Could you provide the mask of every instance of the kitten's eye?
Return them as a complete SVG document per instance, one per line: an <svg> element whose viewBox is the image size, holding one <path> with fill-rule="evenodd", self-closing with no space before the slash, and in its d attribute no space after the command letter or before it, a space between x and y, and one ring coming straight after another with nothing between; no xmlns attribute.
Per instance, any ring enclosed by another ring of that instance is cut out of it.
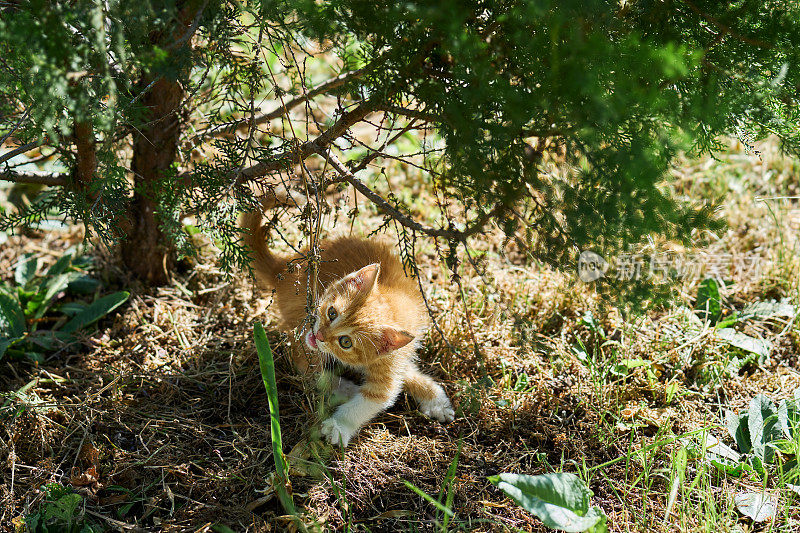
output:
<svg viewBox="0 0 800 533"><path fill-rule="evenodd" d="M328 310L327 313L328 318L331 322L337 318L338 317L338 313L335 308L331 306Z"/></svg>
<svg viewBox="0 0 800 533"><path fill-rule="evenodd" d="M338 340L340 345L343 349L350 349L352 346L352 341L349 336L345 335L341 335Z"/></svg>

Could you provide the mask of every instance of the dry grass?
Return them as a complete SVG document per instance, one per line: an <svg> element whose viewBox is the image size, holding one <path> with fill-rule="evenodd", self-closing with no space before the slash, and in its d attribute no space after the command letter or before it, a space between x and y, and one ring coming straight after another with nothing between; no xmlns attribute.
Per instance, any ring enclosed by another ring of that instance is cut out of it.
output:
<svg viewBox="0 0 800 533"><path fill-rule="evenodd" d="M587 480L613 531L750 531L754 525L738 516L731 503L733 492L754 482L710 473L698 458L690 460L686 485L668 519L664 518L674 453L680 443L669 438L707 427L720 438L721 408L741 409L758 392L785 399L799 386L800 331L796 322L761 320L744 323L744 332L774 341L771 359L727 374L722 371L731 352L687 312L701 277L684 280L672 307L626 318L602 303L590 285L578 283L572 272L557 272L530 263L516 247L495 235L474 244L486 273L482 278L467 263L460 268L462 293L430 247L418 250L422 282L450 347L433 331L421 356L424 366L442 380L458 408L457 420L446 426L422 417L406 397L371 423L343 453L318 443L318 399L290 369L279 334L271 335L277 358L282 430L292 469L292 490L308 521L325 530L381 531L436 530L438 511L404 485L407 480L435 498L460 445L455 479L452 528L479 531L539 531L545 528L488 482L487 476L502 472L576 471ZM119 314L101 323L77 351L52 357L42 367L8 359L0 361L0 389L7 393L0 416L0 458L4 478L0 487L0 529L13 530L12 520L41 508L45 482L70 485L85 498L86 519L109 528L208 532L213 524L224 524L236 531L283 531L291 526L268 489L272 463L267 402L251 337L254 320L274 324L268 295L256 294L241 275L227 282L210 257L184 267L169 287L150 290L133 283L105 251L95 251L108 287L123 286L135 294ZM725 213L731 228L697 256L707 265L715 255L758 256L760 272L731 272L723 297L729 313L757 300L788 297L798 304L799 201L756 201L756 197L797 196L798 164L779 158L772 144L765 144L763 162L735 147L719 160L687 161L676 177L676 190L690 198L726 195ZM77 230L12 237L0 249L3 279L12 277L10 266L22 252L39 253L46 265L82 237ZM754 530L796 531L800 523L800 505L783 493L779 518ZM620 376L607 372L625 358L650 362ZM379 219L367 216L357 220L354 232L366 232ZM601 329L582 319L590 311Z"/></svg>

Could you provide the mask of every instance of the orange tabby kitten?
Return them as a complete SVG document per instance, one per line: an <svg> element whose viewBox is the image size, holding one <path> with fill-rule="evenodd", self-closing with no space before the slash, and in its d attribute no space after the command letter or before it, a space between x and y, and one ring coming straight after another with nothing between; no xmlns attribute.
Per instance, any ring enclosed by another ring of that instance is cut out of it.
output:
<svg viewBox="0 0 800 533"><path fill-rule="evenodd" d="M251 231L245 240L252 252L254 270L258 281L274 289L283 327L287 331L303 327L302 335L310 352L330 355L364 375L364 382L360 387L342 378L337 391L350 398L322 423L322 433L331 443L346 445L362 426L384 409L392 405L403 387L416 399L423 414L445 422L453 420L454 410L442 387L430 377L419 371L415 363L415 352L429 324L428 316L415 282L405 276L402 265L389 246L379 241L344 237L322 242L318 281L315 293L319 295L310 325L302 326L306 317L307 273L298 269L288 270L287 265L297 258L275 256L266 247L266 236L259 212L243 215L242 226ZM310 365L306 354L296 354L296 365L303 371Z"/></svg>

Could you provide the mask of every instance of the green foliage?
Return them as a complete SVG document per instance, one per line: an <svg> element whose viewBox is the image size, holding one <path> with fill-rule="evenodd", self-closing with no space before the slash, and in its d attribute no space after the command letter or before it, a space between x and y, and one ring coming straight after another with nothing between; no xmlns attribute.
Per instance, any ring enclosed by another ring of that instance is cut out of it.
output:
<svg viewBox="0 0 800 533"><path fill-rule="evenodd" d="M473 220L500 204L497 224L509 234L525 234L533 257L565 268L580 250L592 248L607 258L652 235L689 244L699 228L717 228L712 205L692 205L669 192L669 172L678 154L717 150L722 136L738 136L748 142L774 133L788 153L800 154L800 5L780 2L688 3L596 0L591 2L538 0L399 2L281 0L232 2L112 2L24 0L0 7L0 117L0 135L12 134L19 143L41 141L55 147L59 160L74 171L77 155L72 138L78 121L92 124L99 168L90 185L45 192L28 209L0 215L0 230L12 228L55 212L84 221L89 231L114 242L125 236L124 221L134 192L155 202L160 232L183 253L192 253L181 217L190 212L221 249L223 267L246 263L235 222L236 214L255 205L245 182L261 174L233 179L255 162L290 170L299 146L316 130L328 131L348 160L382 151L327 128L358 104L390 110L387 121L402 128L412 119L432 124L434 132L422 144L422 159L413 143L393 157L414 162L440 194L461 205L463 216ZM152 121L141 101L157 79L176 81L186 90L178 144L163 149L171 164L158 184L131 184L129 137ZM278 105L321 84L315 61L362 71L334 89L339 107L322 121L310 101L304 120L234 136L233 131L250 119L262 100ZM564 164L556 172L540 154L530 155L534 146L562 154ZM324 185L321 176L310 176L307 192ZM187 29L197 29L190 48L180 37ZM310 224L313 208L296 214L302 224ZM397 198L384 194L400 212L408 211ZM462 225L443 214L443 228Z"/></svg>
<svg viewBox="0 0 800 533"><path fill-rule="evenodd" d="M581 479L573 474L565 473L556 473L533 476L522 474L503 473L488 479L525 509L534 514L548 527L564 531L577 532L603 533L608 531L605 514L599 507L589 507L592 493Z"/></svg>
<svg viewBox="0 0 800 533"><path fill-rule="evenodd" d="M797 466L798 453L800 453L800 389L798 389L793 400L783 400L776 406L775 402L763 394L756 395L751 401L748 409L738 414L729 411L726 416L726 426L729 434L736 444L740 453L718 444L710 449L715 465L728 472L739 473L750 470L749 466L761 475L779 465L788 480L795 480L800 477L800 471Z"/></svg>
<svg viewBox="0 0 800 533"><path fill-rule="evenodd" d="M42 487L45 496L36 512L25 516L24 525L26 533L93 533L103 531L104 527L94 524L85 518L82 512L84 501L82 496L73 492L71 488L65 487L56 483L51 483Z"/></svg>
<svg viewBox="0 0 800 533"><path fill-rule="evenodd" d="M76 334L111 312L127 300L130 294L126 292L118 292L87 301L83 297L95 294L100 284L96 279L85 273L92 260L85 256L75 256L73 252L67 252L42 275L37 275L39 266L37 257L29 254L21 258L15 271L15 286L0 285L0 360L5 356L16 358L24 357L36 361L43 361L45 354L59 350L77 341Z"/></svg>

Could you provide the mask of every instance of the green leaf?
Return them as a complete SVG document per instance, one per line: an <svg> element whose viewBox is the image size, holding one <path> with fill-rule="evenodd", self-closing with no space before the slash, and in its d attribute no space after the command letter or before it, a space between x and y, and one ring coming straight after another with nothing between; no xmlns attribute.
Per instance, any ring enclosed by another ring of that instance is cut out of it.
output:
<svg viewBox="0 0 800 533"><path fill-rule="evenodd" d="M56 276L65 272L70 265L72 257L72 252L67 252L58 259L47 271L46 276L51 277Z"/></svg>
<svg viewBox="0 0 800 533"><path fill-rule="evenodd" d="M33 254L29 253L24 255L22 260L17 263L17 267L15 271L15 280L19 286L26 286L34 277L39 265L39 259Z"/></svg>
<svg viewBox="0 0 800 533"><path fill-rule="evenodd" d="M604 518L603 511L596 507L589 509L589 500L592 494L588 488L577 476L567 473L546 474L535 476L520 474L503 473L488 479L524 508L538 517L548 527L570 532L582 532L599 525Z"/></svg>
<svg viewBox="0 0 800 533"><path fill-rule="evenodd" d="M719 461L712 458L711 464L721 472L723 472L729 476L738 478L747 473L751 472L755 469L746 462L742 461L738 463L732 463L729 461Z"/></svg>
<svg viewBox="0 0 800 533"><path fill-rule="evenodd" d="M74 301L70 302L66 302L58 307L58 311L63 314L67 316L73 316L85 310L88 306L87 302L79 301Z"/></svg>
<svg viewBox="0 0 800 533"><path fill-rule="evenodd" d="M723 328L716 332L718 338L730 345L748 352L753 353L763 358L768 357L772 348L772 344L768 341L762 339L758 339L737 331L731 328Z"/></svg>
<svg viewBox="0 0 800 533"><path fill-rule="evenodd" d="M781 433L778 421L777 410L772 400L763 394L758 394L751 401L748 412L748 426L754 455L765 465L771 461L773 456L773 450L765 446L767 443L781 438Z"/></svg>
<svg viewBox="0 0 800 533"><path fill-rule="evenodd" d="M34 332L27 337L27 341L32 344L41 348L46 351L53 351L73 342L77 339L72 335L61 331L47 330L43 330Z"/></svg>
<svg viewBox="0 0 800 533"><path fill-rule="evenodd" d="M778 406L778 420L779 426L783 435L787 439L792 439L792 429L790 426L790 418L788 402L786 400L782 400Z"/></svg>
<svg viewBox="0 0 800 533"><path fill-rule="evenodd" d="M21 337L26 330L25 317L19 301L16 295L5 289L5 287L0 287L0 335L10 337Z"/></svg>
<svg viewBox="0 0 800 533"><path fill-rule="evenodd" d="M68 290L74 293L81 294L91 294L100 286L100 282L91 276L85 275L79 275L71 281L68 287Z"/></svg>
<svg viewBox="0 0 800 533"><path fill-rule="evenodd" d="M34 314L34 318L41 318L46 313L55 297L67 287L70 282L77 274L73 272L60 274L48 279L44 286L44 293L40 292L38 296L36 309Z"/></svg>
<svg viewBox="0 0 800 533"><path fill-rule="evenodd" d="M775 516L777 509L777 502L771 497L761 492L740 492L735 495L734 499L736 506L740 513L750 518L755 522L762 522L770 519Z"/></svg>
<svg viewBox="0 0 800 533"><path fill-rule="evenodd" d="M795 316L796 312L795 306L790 305L788 298L779 302L774 301L764 302L763 301L750 303L742 310L742 315L748 317L752 316L759 317L770 317L775 316L791 318Z"/></svg>
<svg viewBox="0 0 800 533"><path fill-rule="evenodd" d="M83 498L78 493L71 493L60 497L60 498L46 505L45 516L45 520L57 520L65 522L71 522L79 505L83 502Z"/></svg>
<svg viewBox="0 0 800 533"><path fill-rule="evenodd" d="M695 309L698 313L701 319L716 323L719 319L721 315L721 307L718 283L712 278L706 278L700 285L698 289L698 293L695 305Z"/></svg>
<svg viewBox="0 0 800 533"><path fill-rule="evenodd" d="M748 417L747 412L737 416L733 411L726 411L726 425L729 433L736 443L741 453L747 453L752 449L748 425Z"/></svg>
<svg viewBox="0 0 800 533"><path fill-rule="evenodd" d="M706 452L709 459L720 461L723 461L735 464L740 461L740 454L728 446L712 435L707 435L705 444Z"/></svg>
<svg viewBox="0 0 800 533"><path fill-rule="evenodd" d="M72 333L93 323L123 304L129 297L129 292L122 291L102 297L96 300L82 311L75 316L61 328L61 332Z"/></svg>
<svg viewBox="0 0 800 533"><path fill-rule="evenodd" d="M15 339L4 337L0 337L0 361L5 354L6 350L12 345L19 339Z"/></svg>

